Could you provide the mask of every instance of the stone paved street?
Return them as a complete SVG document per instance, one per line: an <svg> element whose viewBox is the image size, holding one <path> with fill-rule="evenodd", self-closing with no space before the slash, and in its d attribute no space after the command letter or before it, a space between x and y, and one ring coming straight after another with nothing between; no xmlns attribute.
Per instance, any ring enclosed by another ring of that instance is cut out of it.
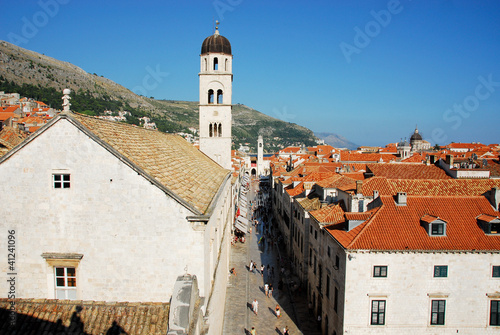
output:
<svg viewBox="0 0 500 335"><path fill-rule="evenodd" d="M305 292L300 292L292 295L287 287L290 280L290 274L288 268L283 276L284 283L282 292L277 289L280 276L280 256L286 257L280 249L270 243L258 243L265 225L260 223L257 228L252 227L252 232L248 234L245 243L238 242L231 249L230 268L236 268L236 275L231 275L226 297L224 327L224 334L250 334L251 327L255 327L257 334L283 334L284 327L288 326L290 334L320 334L317 330L314 318L308 314ZM260 272L261 264L273 266L275 274L273 281L268 275L266 270L263 277ZM269 298L265 296L264 289L265 281L272 282L274 289L273 296ZM251 304L255 298L259 302L258 315L253 314ZM252 202L255 198L255 190L256 184L252 183L252 186L247 199ZM258 265L254 272L249 272L248 267L251 259ZM280 307L282 316L278 319L275 314L275 308L278 303Z"/></svg>

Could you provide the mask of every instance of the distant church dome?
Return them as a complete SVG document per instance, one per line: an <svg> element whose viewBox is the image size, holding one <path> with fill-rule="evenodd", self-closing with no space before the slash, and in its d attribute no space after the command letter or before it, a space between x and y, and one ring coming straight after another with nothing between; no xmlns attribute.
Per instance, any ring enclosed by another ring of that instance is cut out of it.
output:
<svg viewBox="0 0 500 335"><path fill-rule="evenodd" d="M223 36L219 34L218 28L217 26L214 35L208 37L203 41L201 51L201 55L209 53L221 53L231 55L231 46L229 40Z"/></svg>
<svg viewBox="0 0 500 335"><path fill-rule="evenodd" d="M410 141L411 143L415 141L421 141L423 140L422 136L418 133L418 129L416 127L414 134L411 136Z"/></svg>

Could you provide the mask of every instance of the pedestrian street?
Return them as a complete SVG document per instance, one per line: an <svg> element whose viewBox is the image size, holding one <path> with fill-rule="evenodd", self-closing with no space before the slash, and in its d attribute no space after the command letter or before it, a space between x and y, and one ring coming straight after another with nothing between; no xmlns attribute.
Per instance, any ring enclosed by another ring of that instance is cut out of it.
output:
<svg viewBox="0 0 500 335"><path fill-rule="evenodd" d="M248 216L252 229L246 236L245 243L237 242L231 247L230 268L235 268L235 274L230 274L226 297L224 327L223 334L250 334L253 326L256 334L284 334L284 330L287 326L290 334L320 334L317 329L315 320L308 313L305 292L291 294L289 288L293 276L286 264L286 258L279 246L272 242L270 238L266 239L264 233L266 229L271 232L271 235L276 234L269 225L269 223L260 221L256 228L252 223L252 212L250 209ZM255 204L258 182L252 181L248 197L249 201ZM273 285L273 293L266 297L265 290L265 283ZM258 303L258 310L256 315L252 309L252 303L255 299ZM251 271L249 269L252 260L257 266ZM276 311L278 305L281 316L277 318ZM261 265L266 269L261 274ZM271 273L274 266L274 277ZM284 271L282 275L282 265Z"/></svg>

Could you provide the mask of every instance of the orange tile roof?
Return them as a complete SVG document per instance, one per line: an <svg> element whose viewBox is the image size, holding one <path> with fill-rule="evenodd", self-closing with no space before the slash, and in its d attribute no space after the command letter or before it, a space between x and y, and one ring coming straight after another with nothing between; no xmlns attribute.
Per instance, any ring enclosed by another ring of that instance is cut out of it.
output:
<svg viewBox="0 0 500 335"><path fill-rule="evenodd" d="M302 148L298 147L287 147L279 151L279 153L297 153Z"/></svg>
<svg viewBox="0 0 500 335"><path fill-rule="evenodd" d="M403 163L417 163L424 164L422 163L426 161L426 159L422 154L418 153L414 153L413 155L401 161Z"/></svg>
<svg viewBox="0 0 500 335"><path fill-rule="evenodd" d="M12 113L20 108L19 105L13 105L15 106L1 107L0 108L0 113Z"/></svg>
<svg viewBox="0 0 500 335"><path fill-rule="evenodd" d="M391 183L386 178L382 177L373 177L364 180L361 185L361 193L365 196L372 196L374 191L378 191L382 195L392 195L396 193ZM347 191L352 190L352 191L356 190L356 183L354 182L341 188L342 190Z"/></svg>
<svg viewBox="0 0 500 335"><path fill-rule="evenodd" d="M436 166L432 165L399 164L367 164L367 167L370 173L371 172L376 176L384 177L392 179L451 179L451 177L447 175L445 171Z"/></svg>
<svg viewBox="0 0 500 335"><path fill-rule="evenodd" d="M425 214L421 219L421 221L423 221L427 223L431 223L437 220L438 219L440 218L432 215Z"/></svg>
<svg viewBox="0 0 500 335"><path fill-rule="evenodd" d="M381 193L386 195L395 194L398 192L405 192L409 195L434 196L477 196L481 195L495 187L500 187L500 179L450 179L434 180L412 179L393 179L388 181L392 186L393 192L389 193L385 192Z"/></svg>
<svg viewBox="0 0 500 335"><path fill-rule="evenodd" d="M333 172L313 172L304 176L302 180L305 181L314 182L318 182L332 177L338 175L337 173Z"/></svg>
<svg viewBox="0 0 500 335"><path fill-rule="evenodd" d="M309 211L310 216L314 218L319 223L326 223L333 224L340 223L345 221L344 215L344 211L339 204L332 204L317 210Z"/></svg>
<svg viewBox="0 0 500 335"><path fill-rule="evenodd" d="M14 113L10 112L0 112L0 121L6 121L8 119L12 117L17 117L18 115Z"/></svg>
<svg viewBox="0 0 500 335"><path fill-rule="evenodd" d="M359 180L364 180L365 178L365 176L363 172L342 172L341 174L348 177L352 179Z"/></svg>
<svg viewBox="0 0 500 335"><path fill-rule="evenodd" d="M494 220L498 220L499 219L498 216L493 216L485 214L481 214L483 215L478 216L478 219L486 222L490 222Z"/></svg>
<svg viewBox="0 0 500 335"><path fill-rule="evenodd" d="M346 220L360 220L364 221L370 218L373 213L370 211L368 212L346 212L345 215Z"/></svg>
<svg viewBox="0 0 500 335"><path fill-rule="evenodd" d="M140 303L118 302L104 302L72 300L26 299L16 299L15 304L17 317L16 324L13 328L9 328L8 312L0 313L1 334L122 334L121 329L124 334L134 335L145 334L158 335L167 333L170 303ZM11 300L0 298L0 308L4 311L9 311Z"/></svg>
<svg viewBox="0 0 500 335"><path fill-rule="evenodd" d="M304 187L304 183L302 182L301 181L298 185L293 188L289 188L285 189L287 193L291 196L295 196L299 195L305 191Z"/></svg>
<svg viewBox="0 0 500 335"><path fill-rule="evenodd" d="M327 227L327 231L347 249L380 250L401 250L430 251L434 250L451 251L472 251L476 250L489 251L500 251L500 235L486 235L478 224L477 217L483 214L498 217L500 213L494 210L487 199L483 196L465 197L435 197L407 196L407 206L397 206L392 196L380 196L382 203L373 216L350 232L346 231L340 226ZM426 215L431 215L439 218L447 223L446 230L446 236L429 236L425 229L421 224L421 219Z"/></svg>
<svg viewBox="0 0 500 335"><path fill-rule="evenodd" d="M374 162L374 163L382 161L385 162L395 161L398 157L394 155L390 154L370 153L361 153L350 151L352 152L346 151L341 151L341 156L340 160L343 162Z"/></svg>
<svg viewBox="0 0 500 335"><path fill-rule="evenodd" d="M355 180L351 178L341 175L337 174L329 178L327 178L316 183L321 187L324 188L337 188L355 183Z"/></svg>
<svg viewBox="0 0 500 335"><path fill-rule="evenodd" d="M32 133L39 129L41 127L39 126L32 126L34 127L29 127L28 130L31 134Z"/></svg>
<svg viewBox="0 0 500 335"><path fill-rule="evenodd" d="M448 148L464 149L466 148L470 150L470 149L474 149L488 147L483 144L479 143L451 143L443 147Z"/></svg>

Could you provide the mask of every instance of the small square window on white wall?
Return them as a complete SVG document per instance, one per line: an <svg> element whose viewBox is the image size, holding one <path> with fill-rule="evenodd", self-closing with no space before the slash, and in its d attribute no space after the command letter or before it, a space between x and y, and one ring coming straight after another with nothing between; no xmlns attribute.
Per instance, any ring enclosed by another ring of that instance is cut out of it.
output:
<svg viewBox="0 0 500 335"><path fill-rule="evenodd" d="M53 188L58 189L65 188L63 189L70 188L70 174L66 173L54 173L53 176Z"/></svg>

